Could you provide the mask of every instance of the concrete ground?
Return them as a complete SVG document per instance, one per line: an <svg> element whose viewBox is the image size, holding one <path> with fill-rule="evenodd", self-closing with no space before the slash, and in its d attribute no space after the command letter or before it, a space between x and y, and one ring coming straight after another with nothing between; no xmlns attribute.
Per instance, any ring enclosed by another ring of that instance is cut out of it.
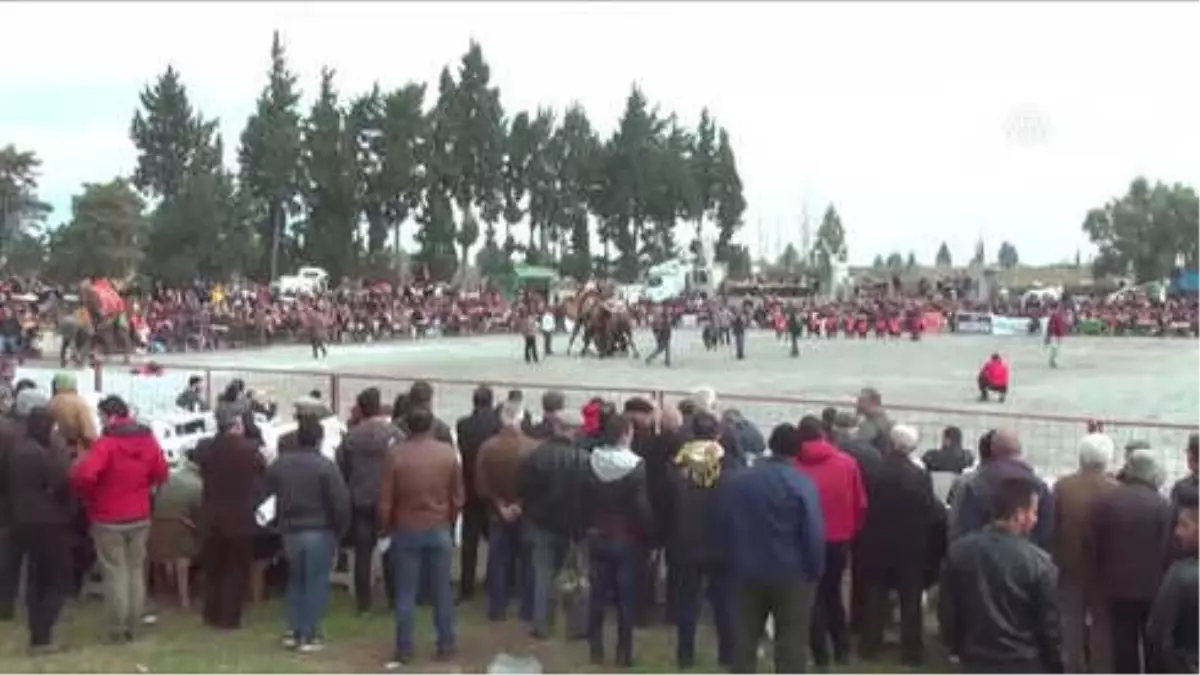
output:
<svg viewBox="0 0 1200 675"><path fill-rule="evenodd" d="M1103 418L1120 443L1135 438L1151 441L1172 474L1183 472L1181 451L1188 432L1200 419L1200 352L1192 339L1069 337L1062 350L1059 369L1051 369L1039 338L942 335L913 342L906 340L804 340L800 358L790 358L785 344L766 331L748 334L746 361L736 361L728 348L705 352L695 331L676 332L672 367L648 366L633 358L598 359L561 356L566 337L555 337L555 355L531 366L521 362L521 339L510 335L363 345L334 345L326 360L314 361L306 346L289 346L250 351L166 355L155 359L172 370L212 369L211 386L217 390L236 375L286 401L316 389L338 396L341 409L348 409L356 392L368 386L378 386L391 398L419 377L435 383L438 413L449 420L468 411L471 391L477 383L489 383L499 391L522 388L534 408L544 388L562 388L576 410L592 394L619 398L662 395L670 403L700 385L717 389L726 407L736 407L760 425L768 426L834 405L848 406L861 386L877 387L896 421L915 424L922 430L922 444L933 448L943 425L955 424L972 440L989 427L1012 426L1022 435L1030 461L1046 472L1059 473L1072 469L1075 443L1084 431L1083 417ZM1013 389L1006 403L978 403L974 382L980 365L994 351L1009 360ZM652 345L648 333L637 336L644 355Z"/></svg>

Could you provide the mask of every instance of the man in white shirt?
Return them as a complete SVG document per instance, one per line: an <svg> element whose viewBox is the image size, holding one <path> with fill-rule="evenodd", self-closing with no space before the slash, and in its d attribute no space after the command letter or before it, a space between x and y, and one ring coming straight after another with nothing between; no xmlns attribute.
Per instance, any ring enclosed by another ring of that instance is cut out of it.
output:
<svg viewBox="0 0 1200 675"><path fill-rule="evenodd" d="M556 328L556 320L553 313L547 305L544 309L539 322L539 329L543 337L543 356L547 357L552 355L551 343L552 335Z"/></svg>

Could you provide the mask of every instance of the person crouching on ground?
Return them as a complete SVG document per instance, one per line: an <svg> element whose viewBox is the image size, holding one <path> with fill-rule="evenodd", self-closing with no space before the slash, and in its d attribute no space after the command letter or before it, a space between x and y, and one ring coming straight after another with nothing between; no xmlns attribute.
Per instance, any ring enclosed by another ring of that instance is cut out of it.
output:
<svg viewBox="0 0 1200 675"><path fill-rule="evenodd" d="M152 490L167 480L169 471L163 451L150 429L134 421L125 402L115 395L102 400L98 407L104 430L88 450L84 450L71 469L71 486L85 505L97 556L102 572L110 638L115 641L132 641L134 630L143 613L146 593L146 548L150 525Z"/></svg>
<svg viewBox="0 0 1200 675"><path fill-rule="evenodd" d="M324 437L320 420L311 415L297 415L296 447L282 452L267 469L265 480L267 493L276 497L277 527L282 536L284 553L288 563L286 603L288 629L283 641L285 647L305 652L319 651L325 646L319 630L329 596L329 577L341 537L350 524L350 506L348 489L336 465L319 451Z"/></svg>
<svg viewBox="0 0 1200 675"><path fill-rule="evenodd" d="M437 655L439 659L450 659L455 654L454 607L451 574L454 524L465 502L465 489L457 449L435 437L435 418L426 406L411 408L403 421L409 437L392 448L384 465L379 503L380 531L390 534L394 570L396 626L393 663L397 666L410 662L414 652L413 638L418 588L423 566L431 567L427 577L434 607L433 616L437 637Z"/></svg>
<svg viewBox="0 0 1200 675"><path fill-rule="evenodd" d="M1009 386L1009 371L1007 365L998 353L993 353L981 368L978 377L978 385L981 403L989 400L989 394L993 392L998 394L1000 403L1005 402Z"/></svg>
<svg viewBox="0 0 1200 675"><path fill-rule="evenodd" d="M644 462L631 449L634 427L631 417L616 412L610 405L606 405L600 421L600 438L589 459L592 477L590 512L587 518L587 540L591 589L588 627L591 662L598 665L604 662L604 609L615 595L617 612L616 666L630 668L633 660L633 632L637 600L640 552L639 543L652 526Z"/></svg>

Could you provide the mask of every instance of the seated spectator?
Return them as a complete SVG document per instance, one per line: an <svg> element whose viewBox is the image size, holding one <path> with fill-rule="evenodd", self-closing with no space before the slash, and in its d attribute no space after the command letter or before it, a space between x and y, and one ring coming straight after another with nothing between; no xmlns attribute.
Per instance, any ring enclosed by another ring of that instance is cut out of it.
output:
<svg viewBox="0 0 1200 675"><path fill-rule="evenodd" d="M176 590L180 607L185 610L189 608L191 597L189 579L190 567L199 554L199 536L197 525L202 493L202 487L198 467L185 458L156 491L147 547L147 556L158 579Z"/></svg>

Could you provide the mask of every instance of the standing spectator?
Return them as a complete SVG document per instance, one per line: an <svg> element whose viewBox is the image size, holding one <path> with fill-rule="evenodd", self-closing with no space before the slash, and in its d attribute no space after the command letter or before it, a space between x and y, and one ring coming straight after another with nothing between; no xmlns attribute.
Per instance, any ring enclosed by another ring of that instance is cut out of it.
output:
<svg viewBox="0 0 1200 675"><path fill-rule="evenodd" d="M1115 455L1115 445L1109 436L1097 433L1085 436L1079 443L1079 470L1058 480L1053 489L1055 524L1053 529L1051 551L1059 572L1058 596L1061 610L1064 663L1067 672L1110 672L1108 613L1095 577L1095 562L1087 550L1087 540L1091 529L1094 505L1101 497L1117 485L1107 474L1108 461Z"/></svg>
<svg viewBox="0 0 1200 675"><path fill-rule="evenodd" d="M26 436L17 440L5 460L3 482L0 487L12 502L12 542L16 559L28 558L25 595L31 652L39 655L57 650L52 633L65 600L70 576L70 544L75 507L68 485L69 458L64 448L52 442L53 418L45 407L37 406L28 413Z"/></svg>
<svg viewBox="0 0 1200 675"><path fill-rule="evenodd" d="M680 448L669 465L667 475L672 511L681 515L668 531L668 548L676 590L675 616L677 632L676 666L682 671L693 667L695 660L695 633L699 611L699 597L703 587L712 607L717 639L717 662L727 668L732 665L734 635L733 628L731 583L727 553L719 541L718 491L728 479L729 473L722 470L724 450L718 441L721 425L710 413L700 413L693 418L695 437Z"/></svg>
<svg viewBox="0 0 1200 675"><path fill-rule="evenodd" d="M1159 672L1180 673L1195 673L1198 669L1198 636L1200 629L1198 622L1198 598L1200 587L1197 560L1198 535L1197 514L1197 495L1194 491L1180 496L1179 511L1174 534L1184 555L1172 563L1157 594L1148 620L1146 641L1148 651Z"/></svg>
<svg viewBox="0 0 1200 675"><path fill-rule="evenodd" d="M0 491L0 621L8 621L14 618L16 601L22 564L22 553L12 538L11 517L11 496L7 490ZM13 405L0 413L0 487L7 484L5 473L9 457L14 447L26 437L26 426L24 416L18 413L14 395Z"/></svg>
<svg viewBox="0 0 1200 675"><path fill-rule="evenodd" d="M52 379L52 396L49 407L57 425L59 433L72 451L77 452L87 449L98 438L91 407L78 395L76 377L70 374L60 373Z"/></svg>
<svg viewBox="0 0 1200 675"><path fill-rule="evenodd" d="M911 461L911 453L917 448L918 436L916 430L908 425L896 425L892 431L892 449L884 455L880 468L873 478L865 525L853 553L859 560L860 577L863 585L863 624L861 654L866 659L875 659L881 650L885 625L889 608L888 597L893 590L897 593L900 607L901 662L908 667L920 667L923 662L922 590L925 586L925 572L944 538L935 539L935 534L945 520L945 507L936 499L930 475ZM861 593L855 584L854 593Z"/></svg>
<svg viewBox="0 0 1200 675"><path fill-rule="evenodd" d="M1116 673L1153 672L1144 657L1144 635L1149 612L1167 563L1174 519L1170 503L1158 493L1163 478L1150 450L1139 449L1130 454L1122 471L1123 481L1096 501L1092 521L1094 530L1088 534L1095 547L1089 557L1095 561L1098 586L1103 589L1111 630L1112 667Z"/></svg>
<svg viewBox="0 0 1200 675"><path fill-rule="evenodd" d="M633 662L633 634L638 582L639 543L644 540L651 526L651 513L648 498L645 469L642 459L632 451L633 423L629 416L606 410L601 419L600 444L593 449L589 461L593 476L590 507L587 519L587 540L591 589L588 627L590 660L597 665L604 661L603 634L605 606L615 597L617 614L617 640L615 662L618 667L629 668Z"/></svg>
<svg viewBox="0 0 1200 675"><path fill-rule="evenodd" d="M530 437L541 440L546 440L557 437L562 438L569 438L573 437L573 432L567 422L561 418L565 405L565 398L561 391L555 390L547 390L542 397L542 419L531 427L527 433ZM461 431L459 437L461 445Z"/></svg>
<svg viewBox="0 0 1200 675"><path fill-rule="evenodd" d="M961 475L975 463L974 455L968 450L963 447L963 437L961 429L956 426L947 426L942 433L941 446L936 449L930 450L923 454L921 460L928 472L946 472Z"/></svg>
<svg viewBox="0 0 1200 675"><path fill-rule="evenodd" d="M358 394L356 405L362 420L347 431L336 453L337 462L348 485L352 508L351 529L354 556L353 583L357 610L361 615L370 611L372 584L371 572L378 535L377 520L382 469L392 448L402 440L403 436L382 409L381 393L378 388L369 387ZM385 584L392 599L392 573L385 560L384 569Z"/></svg>
<svg viewBox="0 0 1200 675"><path fill-rule="evenodd" d="M1027 540L1039 517L1039 488L1026 478L1014 477L1001 479L990 491L992 522L981 529L974 530L952 543L942 570L938 608L938 621L944 643L950 652L960 658L964 671L970 673L1063 673L1060 649L1060 624L1055 596L1057 579L1056 569L1046 552Z"/></svg>
<svg viewBox="0 0 1200 675"><path fill-rule="evenodd" d="M959 536L986 527L990 519L991 493L999 483L1008 478L1020 478L1030 481L1039 491L1037 505L1039 512L1032 534L1033 542L1044 549L1049 550L1051 534L1054 522L1053 507L1053 498L1048 487L1021 458L1021 444L1015 433L1010 430L1003 429L995 431L990 438L990 459L980 465L978 469L956 492L952 506L950 539L954 540Z"/></svg>
<svg viewBox="0 0 1200 675"><path fill-rule="evenodd" d="M465 489L465 503L462 509L461 524L459 600L468 601L474 598L479 544L487 532L488 518L487 505L477 496L475 473L478 453L482 444L500 430L499 420L493 409L494 395L491 388L481 384L472 395L472 414L459 418L456 424L457 437L462 463L462 470Z"/></svg>
<svg viewBox="0 0 1200 675"><path fill-rule="evenodd" d="M187 387L180 393L175 402L176 406L183 409L191 411L207 412L210 408L205 400L203 391L204 381L200 376L194 375L189 377Z"/></svg>
<svg viewBox="0 0 1200 675"><path fill-rule="evenodd" d="M588 489L591 479L588 453L565 435L555 435L538 446L520 465L517 478L518 493L522 506L524 538L531 562L533 603L531 631L533 637L540 639L549 637L554 607L555 579L564 562L569 545L581 539L586 520Z"/></svg>
<svg viewBox="0 0 1200 675"><path fill-rule="evenodd" d="M447 444L453 447L455 442L449 426L437 416L434 410L434 391L432 386L427 380L417 380L410 388L408 399L407 411L418 408L423 408L429 412L432 417L432 437L436 440ZM396 415L398 411L394 410L392 415ZM406 431L401 424L401 431Z"/></svg>
<svg viewBox="0 0 1200 675"><path fill-rule="evenodd" d="M810 646L817 668L827 668L830 661L830 645L833 659L840 664L848 663L850 647L846 613L841 594L843 576L847 565L850 545L861 530L868 507L866 493L857 463L851 456L839 450L825 439L820 419L810 415L801 419L797 432L800 450L796 457L797 468L808 476L816 486L824 520L825 548L825 561L814 604L810 632Z"/></svg>
<svg viewBox="0 0 1200 675"><path fill-rule="evenodd" d="M267 469L265 478L266 492L276 498L276 520L288 566L286 601L288 630L284 637L284 646L307 653L323 650L324 644L320 629L328 598L330 574L340 539L350 522L350 504L348 490L335 464L320 453L324 430L319 420L311 415L297 415L296 448L283 451Z"/></svg>
<svg viewBox="0 0 1200 675"><path fill-rule="evenodd" d="M394 659L397 664L406 664L412 659L416 596L422 566L428 565L437 637L437 654L439 659L451 658L455 651L454 612L451 582L452 527L466 498L458 455L453 446L437 439L434 434L434 417L427 407L416 406L407 414L406 421L409 437L391 451L383 469L379 508L380 525L383 532L390 532L396 589L396 630Z"/></svg>
<svg viewBox="0 0 1200 675"><path fill-rule="evenodd" d="M804 673L807 668L810 616L816 586L823 574L825 533L820 501L815 483L794 467L800 444L795 427L785 423L775 428L767 442L772 456L730 477L720 496L721 535L726 549L731 553L731 571L735 580L734 597L736 630L732 668L735 673L755 673L758 647L768 616L774 620L775 673Z"/></svg>
<svg viewBox="0 0 1200 675"><path fill-rule="evenodd" d="M102 572L110 638L116 641L131 641L134 637L134 628L144 609L146 589L146 549L151 513L151 491L168 478L168 467L162 450L150 429L132 421L127 404L117 396L108 396L97 406L105 427L102 434L80 457L71 468L71 483L86 509L91 528L91 534Z"/></svg>
<svg viewBox="0 0 1200 675"><path fill-rule="evenodd" d="M1189 436L1186 452L1188 474L1174 484L1171 491L1171 501L1178 508L1188 491L1197 491L1200 487L1200 478L1198 478L1198 460L1200 460L1200 436L1194 433Z"/></svg>
<svg viewBox="0 0 1200 675"><path fill-rule="evenodd" d="M856 412L860 415L862 420L857 428L856 438L874 445L881 452L886 449L892 424L883 407L880 393L872 388L863 388L856 401Z"/></svg>
<svg viewBox="0 0 1200 675"><path fill-rule="evenodd" d="M509 401L502 405L499 418L500 430L482 444L479 450L474 477L476 482L475 495L486 505L488 516L488 547L487 570L488 618L493 621L502 621L505 617L511 587L510 580L515 566L520 598L520 614L523 621L532 619L532 595L527 570L523 562L527 557L522 554L521 507L517 487L517 475L521 461L534 449L534 442L520 431L521 409L516 403Z"/></svg>
<svg viewBox="0 0 1200 675"><path fill-rule="evenodd" d="M256 441L247 437L243 416L218 418L218 434L211 440L202 442L193 453L193 458L200 469L202 488L200 518L202 541L202 566L207 578L203 591L203 617L206 624L214 628L236 629L241 626L242 613L250 583L255 537L258 531L255 513L258 506L265 466Z"/></svg>

